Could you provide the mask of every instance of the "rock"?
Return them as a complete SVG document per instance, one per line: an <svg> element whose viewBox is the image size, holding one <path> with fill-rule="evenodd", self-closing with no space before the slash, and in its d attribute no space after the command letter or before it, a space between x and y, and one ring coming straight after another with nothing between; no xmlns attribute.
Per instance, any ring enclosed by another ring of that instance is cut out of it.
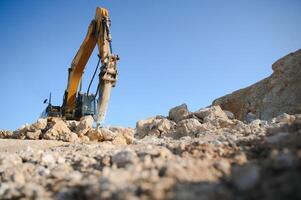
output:
<svg viewBox="0 0 301 200"><path fill-rule="evenodd" d="M190 119L185 119L180 121L177 125L176 133L172 136L175 138L179 138L184 136L188 136L195 137L196 135L197 134L201 132L208 131L207 126L206 124L202 124L197 120L192 118Z"/></svg>
<svg viewBox="0 0 301 200"><path fill-rule="evenodd" d="M89 115L82 117L80 120L79 125L78 123L76 131L77 133L79 132L87 129L91 129L93 125L94 120L92 116L90 115Z"/></svg>
<svg viewBox="0 0 301 200"><path fill-rule="evenodd" d="M231 94L221 97L213 101L212 105L220 105L223 110L228 110L234 113L237 119L242 120L246 120L247 113L251 112L255 114L257 118L268 120L283 113L294 114L301 113L301 48L295 52L291 53L275 62L272 66L273 70L273 74L269 77L262 80L246 88L236 91Z"/></svg>
<svg viewBox="0 0 301 200"><path fill-rule="evenodd" d="M126 139L126 143L129 144L133 143L134 139L134 135L135 131L133 128L114 127L110 127L109 129L114 133L112 134L116 134L115 135L114 139L117 135L121 135Z"/></svg>
<svg viewBox="0 0 301 200"><path fill-rule="evenodd" d="M247 164L243 166L234 166L232 169L232 179L234 184L238 190L245 191L250 189L254 187L257 183L260 177L260 174L258 166L253 164Z"/></svg>
<svg viewBox="0 0 301 200"><path fill-rule="evenodd" d="M43 139L56 140L61 140L59 139L64 138L67 137L63 135L67 134L70 134L71 132L67 125L62 119L58 118L51 118L48 125L46 125L50 127L49 128L43 136Z"/></svg>
<svg viewBox="0 0 301 200"><path fill-rule="evenodd" d="M38 130L42 130L46 128L47 124L47 119L45 118L41 118L37 120L38 121L33 124L32 125L33 129Z"/></svg>
<svg viewBox="0 0 301 200"><path fill-rule="evenodd" d="M231 169L231 164L225 159L221 159L223 160L219 160L215 162L214 163L214 167L218 169L217 170L221 171L223 175L230 175Z"/></svg>
<svg viewBox="0 0 301 200"><path fill-rule="evenodd" d="M26 132L30 130L30 126L29 124L25 124L23 125L15 131L13 131L13 133L12 138L19 139L25 139L26 137ZM31 131L35 131L34 129Z"/></svg>
<svg viewBox="0 0 301 200"><path fill-rule="evenodd" d="M76 133L72 132L68 132L70 133L66 133L60 136L60 140L67 142L75 142L79 140L79 139Z"/></svg>
<svg viewBox="0 0 301 200"><path fill-rule="evenodd" d="M169 115L169 119L174 120L172 121L178 122L185 118L189 115L189 112L186 104L182 104L180 105L175 107L171 109L170 108Z"/></svg>
<svg viewBox="0 0 301 200"><path fill-rule="evenodd" d="M115 145L127 145L127 141L125 137L122 135L121 134L117 135L113 140L112 143Z"/></svg>
<svg viewBox="0 0 301 200"><path fill-rule="evenodd" d="M12 131L0 130L0 138L11 138L13 136L13 132Z"/></svg>
<svg viewBox="0 0 301 200"><path fill-rule="evenodd" d="M102 135L104 140L107 141L111 141L118 135L117 133L110 130L111 129L104 128L100 128L100 131Z"/></svg>
<svg viewBox="0 0 301 200"><path fill-rule="evenodd" d="M258 118L254 113L250 112L248 112L245 118L245 120L247 123L251 123L252 122Z"/></svg>
<svg viewBox="0 0 301 200"><path fill-rule="evenodd" d="M123 137L126 139L126 143L128 144L132 144L134 141L134 133L135 133L134 129L130 128L126 128L122 133Z"/></svg>
<svg viewBox="0 0 301 200"><path fill-rule="evenodd" d="M74 120L70 120L66 121L66 123L68 127L72 132L76 132L77 127L79 124L79 122Z"/></svg>
<svg viewBox="0 0 301 200"><path fill-rule="evenodd" d="M89 139L91 141L103 141L104 139L104 138L101 131L100 130L96 130L92 129L88 131L86 135Z"/></svg>
<svg viewBox="0 0 301 200"><path fill-rule="evenodd" d="M176 123L172 121L165 118L156 118L152 117L147 119L138 121L136 124L136 135L138 138L142 138L146 136L147 135L153 135L158 136L165 135L169 134L173 132L176 126Z"/></svg>
<svg viewBox="0 0 301 200"><path fill-rule="evenodd" d="M86 143L90 141L89 137L88 137L85 135L79 137L80 141Z"/></svg>
<svg viewBox="0 0 301 200"><path fill-rule="evenodd" d="M112 156L112 163L117 165L117 167L126 167L126 165L132 164L136 163L138 158L137 159L137 155L133 152L128 150L124 150L122 151L121 151Z"/></svg>
<svg viewBox="0 0 301 200"><path fill-rule="evenodd" d="M225 113L229 119L235 119L235 115L231 112L227 110L224 110Z"/></svg>
<svg viewBox="0 0 301 200"><path fill-rule="evenodd" d="M224 111L218 106L212 106L212 107L201 109L193 113L194 115L200 119L205 123L209 123L219 128L220 127L225 127L233 125L233 122L230 120L229 119Z"/></svg>
<svg viewBox="0 0 301 200"><path fill-rule="evenodd" d="M219 118L228 119L228 118L225 112L218 106L213 106L208 108L202 109L201 109L193 113L193 114L199 118L204 120L204 122L209 122L215 119L215 118Z"/></svg>
<svg viewBox="0 0 301 200"><path fill-rule="evenodd" d="M293 115L289 115L285 113L284 113L280 115L275 118L275 122L278 123L293 123L295 119L295 116Z"/></svg>
<svg viewBox="0 0 301 200"><path fill-rule="evenodd" d="M26 137L27 139L38 140L40 137L42 133L41 130L37 130L33 132L27 131L26 133Z"/></svg>

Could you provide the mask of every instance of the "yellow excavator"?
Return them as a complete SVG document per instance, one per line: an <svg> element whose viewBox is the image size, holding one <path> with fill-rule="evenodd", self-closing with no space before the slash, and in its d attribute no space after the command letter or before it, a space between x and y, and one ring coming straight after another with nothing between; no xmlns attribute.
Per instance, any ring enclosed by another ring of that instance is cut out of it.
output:
<svg viewBox="0 0 301 200"><path fill-rule="evenodd" d="M111 43L112 39L110 31L111 22L109 17L109 13L107 9L97 7L95 17L90 23L87 34L72 62L71 66L68 70L68 81L63 100L62 106L53 106L51 103L51 93L48 101L48 105L42 115L44 117L54 116L58 117L62 117L69 120L78 120L82 117L88 115L92 115L98 127L104 120L110 98L111 90L115 85L117 80L117 68L116 64L119 59L118 55L114 55L112 52L112 47ZM78 89L81 88L81 82L85 67L96 45L97 44L99 52L98 56L99 58L96 68L88 87L87 92L83 93ZM90 93L90 88L99 67L101 61L101 65L99 75L99 82L95 94ZM43 103L47 103L46 99Z"/></svg>

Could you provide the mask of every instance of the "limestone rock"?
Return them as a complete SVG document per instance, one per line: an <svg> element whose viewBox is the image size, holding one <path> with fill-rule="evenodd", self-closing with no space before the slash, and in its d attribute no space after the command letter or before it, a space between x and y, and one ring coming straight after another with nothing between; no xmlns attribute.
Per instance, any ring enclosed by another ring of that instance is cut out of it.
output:
<svg viewBox="0 0 301 200"><path fill-rule="evenodd" d="M88 131L86 135L89 139L91 141L103 141L104 138L101 131L100 130L96 130L92 129Z"/></svg>
<svg viewBox="0 0 301 200"><path fill-rule="evenodd" d="M107 141L111 141L118 135L117 133L110 130L111 129L104 128L100 128L100 131L102 135L104 140Z"/></svg>
<svg viewBox="0 0 301 200"><path fill-rule="evenodd" d="M228 119L227 115L226 114L220 107L221 106L213 106L208 108L202 109L201 109L198 111L194 112L194 115L201 119L206 123L207 122L209 122L217 118Z"/></svg>
<svg viewBox="0 0 301 200"><path fill-rule="evenodd" d="M115 145L127 145L127 141L125 137L122 135L121 134L117 135L113 140L112 143Z"/></svg>
<svg viewBox="0 0 301 200"><path fill-rule="evenodd" d="M36 130L42 130L46 128L47 124L47 119L45 118L41 118L37 120L38 121L33 124L32 123L32 127Z"/></svg>
<svg viewBox="0 0 301 200"><path fill-rule="evenodd" d="M173 132L176 126L176 123L172 121L165 118L159 117L161 118L154 117L138 121L136 124L136 136L140 138L142 138L146 136L147 135L152 135L159 136L171 133Z"/></svg>
<svg viewBox="0 0 301 200"><path fill-rule="evenodd" d="M133 143L134 139L135 130L132 128L115 127L111 127L109 128L117 137L117 135L121 135L126 139L126 143L129 144Z"/></svg>
<svg viewBox="0 0 301 200"><path fill-rule="evenodd" d="M233 125L233 122L230 120L229 119L227 115L220 107L221 106L212 106L212 107L201 109L193 113L194 115L203 121L203 123L209 123L219 128L221 127L225 127Z"/></svg>
<svg viewBox="0 0 301 200"><path fill-rule="evenodd" d="M63 134L60 136L60 140L67 142L74 142L78 141L79 138L78 137L76 133L72 132L68 132L68 133Z"/></svg>
<svg viewBox="0 0 301 200"><path fill-rule="evenodd" d="M79 122L74 120L70 120L66 121L66 123L68 127L72 132L76 132L77 127L79 124Z"/></svg>
<svg viewBox="0 0 301 200"><path fill-rule="evenodd" d="M176 133L175 133L173 137L178 138L185 136L189 136L194 137L196 136L196 134L209 130L206 127L206 125L202 124L196 119L191 118L193 119L185 119L180 121L177 125Z"/></svg>
<svg viewBox="0 0 301 200"><path fill-rule="evenodd" d="M220 105L223 110L228 110L234 113L238 120L245 120L248 113L251 112L255 114L257 118L268 120L283 113L294 114L301 113L301 48L295 52L291 53L275 62L272 66L273 71L272 75L246 88L236 91L231 94L221 97L213 101L212 105Z"/></svg>
<svg viewBox="0 0 301 200"><path fill-rule="evenodd" d="M11 138L13 136L13 132L11 131L4 130L0 130L0 138Z"/></svg>
<svg viewBox="0 0 301 200"><path fill-rule="evenodd" d="M45 133L43 136L44 139L55 140L59 140L64 137L65 134L70 134L71 132L67 125L62 119L58 118L52 118L49 122L47 126L49 126L49 128Z"/></svg>
<svg viewBox="0 0 301 200"><path fill-rule="evenodd" d="M38 140L40 137L42 133L41 130L37 130L33 132L27 131L26 133L26 137L27 139Z"/></svg>
<svg viewBox="0 0 301 200"><path fill-rule="evenodd" d="M182 104L180 105L175 107L171 109L170 108L169 115L169 119L174 120L172 121L178 122L183 119L189 115L189 112L186 104Z"/></svg>
<svg viewBox="0 0 301 200"><path fill-rule="evenodd" d="M77 133L83 130L90 129L92 128L94 120L92 116L90 115L86 115L88 116L85 116L81 118L76 130Z"/></svg>

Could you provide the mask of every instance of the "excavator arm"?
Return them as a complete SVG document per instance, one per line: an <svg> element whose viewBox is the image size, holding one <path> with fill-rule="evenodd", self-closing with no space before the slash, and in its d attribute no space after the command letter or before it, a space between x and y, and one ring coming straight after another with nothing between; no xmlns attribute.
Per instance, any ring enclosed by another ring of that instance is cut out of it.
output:
<svg viewBox="0 0 301 200"><path fill-rule="evenodd" d="M99 74L98 95L97 111L94 114L93 112L95 121L99 124L104 120L112 87L114 87L117 79L117 68L116 63L118 59L119 59L117 55L113 55L111 45L110 22L108 10L101 8L97 7L95 17L91 22L89 26L87 34L78 51L73 60L70 68L69 69L67 88L65 92L64 99L62 107L62 115L69 119L76 119L76 109L78 105L77 98L78 88L84 72L85 67L97 43L98 44L99 55L101 62L101 69ZM89 96L89 94L85 94L83 95Z"/></svg>

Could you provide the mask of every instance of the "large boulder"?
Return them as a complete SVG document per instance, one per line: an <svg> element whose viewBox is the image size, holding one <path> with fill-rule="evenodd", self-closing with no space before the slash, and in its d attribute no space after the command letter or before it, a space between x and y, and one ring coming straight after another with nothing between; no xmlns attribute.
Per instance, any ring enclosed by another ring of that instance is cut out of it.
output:
<svg viewBox="0 0 301 200"><path fill-rule="evenodd" d="M253 113L258 118L268 120L283 113L294 114L301 113L301 48L297 52L291 53L275 62L272 66L273 72L271 76L260 81L246 88L236 91L231 94L221 97L213 101L212 105L220 105L223 110L228 110L234 113L235 117L240 120L246 120L248 113Z"/></svg>

